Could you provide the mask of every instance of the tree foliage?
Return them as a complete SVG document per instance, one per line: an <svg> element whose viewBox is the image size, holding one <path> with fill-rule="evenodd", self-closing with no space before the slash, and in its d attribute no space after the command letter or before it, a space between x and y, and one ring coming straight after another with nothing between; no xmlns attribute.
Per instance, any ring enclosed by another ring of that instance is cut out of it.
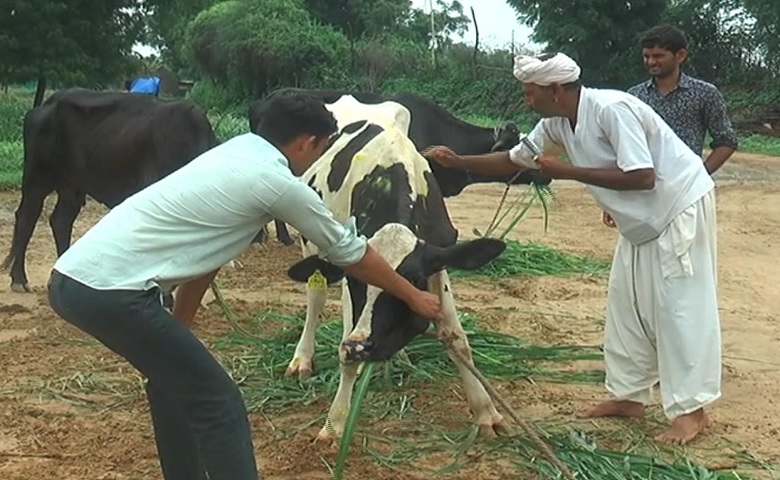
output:
<svg viewBox="0 0 780 480"><path fill-rule="evenodd" d="M187 26L199 13L219 2L221 0L144 0L143 9L146 19L146 32L145 37L146 43L158 49L161 56L167 64L181 71L190 71L188 58L183 51Z"/></svg>
<svg viewBox="0 0 780 480"><path fill-rule="evenodd" d="M186 35L186 48L200 69L213 79L234 85L238 89L251 95L258 95L267 91L270 85L281 83L307 85L327 77L329 71L341 69L346 57L347 45L345 37L330 26L323 26L314 21L299 0L229 0L217 4L199 14L189 25Z"/></svg>
<svg viewBox="0 0 780 480"><path fill-rule="evenodd" d="M411 4L410 0L304 0L303 6L311 15L315 19L324 24L331 25L339 30L350 39L355 40L365 36L375 36L386 32L394 27L408 12Z"/></svg>
<svg viewBox="0 0 780 480"><path fill-rule="evenodd" d="M689 62L686 68L712 82L721 84L745 81L752 84L774 76L771 67L780 63L780 38L777 34L780 26L780 3L775 0L564 0L553 2L534 0L506 0L517 11L519 19L534 28L534 40L548 45L549 49L560 50L571 54L583 67L585 81L595 85L622 88L635 81L642 70L639 56L638 37L643 31L661 22L669 22L684 30L689 40Z"/></svg>
<svg viewBox="0 0 780 480"><path fill-rule="evenodd" d="M258 97L277 87L292 86L361 89L388 92L413 90L452 108L503 117L528 114L523 106L522 95L512 74L512 53L527 50L525 46L475 51L472 39L452 40L467 29L471 20L459 0L435 0L432 15L427 3L423 9L413 8L408 0L0 0L0 81L8 83L48 77L58 85L75 84L90 86L120 78L133 68L131 46L143 36L145 42L160 49L162 61L179 74L197 81L192 96L211 105L239 104ZM753 110L753 106L780 103L780 0L506 0L517 12L518 20L534 28L533 40L543 45L543 50L563 50L581 63L585 84L622 89L646 79L638 42L641 32L663 21L677 24L688 34L690 46L686 71L722 87L737 111ZM482 33L491 26L479 24Z"/></svg>
<svg viewBox="0 0 780 480"><path fill-rule="evenodd" d="M143 17L137 9L136 0L0 0L0 83L24 82L34 79L48 79L61 85L106 83L118 80L132 68L132 48L143 32Z"/></svg>
<svg viewBox="0 0 780 480"><path fill-rule="evenodd" d="M636 76L641 66L638 53L637 35L660 21L666 6L666 0L560 0L553 2L541 0L508 0L509 4L517 10L522 21L534 27L533 40L547 44L549 49L567 53L583 67L583 80L594 86L627 86Z"/></svg>

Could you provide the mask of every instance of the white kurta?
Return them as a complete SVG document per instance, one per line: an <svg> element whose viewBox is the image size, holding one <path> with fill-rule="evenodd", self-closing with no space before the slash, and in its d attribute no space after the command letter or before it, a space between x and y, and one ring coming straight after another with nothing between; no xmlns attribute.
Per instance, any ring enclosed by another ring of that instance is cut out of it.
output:
<svg viewBox="0 0 780 480"><path fill-rule="evenodd" d="M615 251L609 282L604 347L607 389L619 399L650 403L652 386L660 381L661 401L667 417L672 418L694 411L718 399L721 394L721 341L719 315L717 305L716 221L715 192L711 192L677 216L658 239L636 246L620 235Z"/></svg>
<svg viewBox="0 0 780 480"><path fill-rule="evenodd" d="M661 395L665 413L671 418L693 411L719 398L721 377L721 342L716 289L716 229L713 181L703 166L701 158L688 148L652 108L625 92L582 88L578 107L576 128L572 129L568 119L560 117L542 119L528 135L543 149L550 142L564 147L573 165L584 168L618 168L624 172L652 168L657 179L652 190L615 190L587 185L599 206L613 218L620 233L609 282L605 344L606 388L619 398L645 403L649 401L652 386L660 381ZM510 152L510 159L521 166L536 168L531 150L521 143Z"/></svg>

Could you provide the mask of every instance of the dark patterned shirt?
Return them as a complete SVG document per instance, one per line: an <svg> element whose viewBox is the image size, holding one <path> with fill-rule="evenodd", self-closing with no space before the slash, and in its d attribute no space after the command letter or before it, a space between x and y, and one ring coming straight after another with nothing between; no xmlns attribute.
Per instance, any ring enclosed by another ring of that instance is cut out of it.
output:
<svg viewBox="0 0 780 480"><path fill-rule="evenodd" d="M705 136L708 131L713 140L710 144L711 150L722 145L737 149L738 141L736 133L729 118L725 101L718 89L710 83L688 76L683 73L676 88L664 96L658 90L651 79L631 88L627 91L652 107L687 145L698 155L702 155Z"/></svg>

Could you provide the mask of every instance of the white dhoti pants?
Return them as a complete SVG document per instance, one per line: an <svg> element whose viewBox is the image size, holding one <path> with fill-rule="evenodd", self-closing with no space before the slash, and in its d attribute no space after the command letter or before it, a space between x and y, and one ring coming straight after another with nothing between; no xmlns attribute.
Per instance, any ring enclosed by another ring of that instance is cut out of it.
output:
<svg viewBox="0 0 780 480"><path fill-rule="evenodd" d="M620 236L616 247L609 281L604 346L607 390L620 400L629 400L647 404L651 400L652 387L659 382L662 404L666 416L671 419L694 411L718 399L721 394L721 339L717 297L717 236L715 194L713 190L681 213L657 239L637 246Z"/></svg>

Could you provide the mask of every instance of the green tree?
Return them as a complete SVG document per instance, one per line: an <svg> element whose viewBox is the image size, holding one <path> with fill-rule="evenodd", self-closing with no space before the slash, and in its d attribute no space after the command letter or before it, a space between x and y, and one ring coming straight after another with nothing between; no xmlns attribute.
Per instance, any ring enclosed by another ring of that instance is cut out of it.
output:
<svg viewBox="0 0 780 480"><path fill-rule="evenodd" d="M436 0L433 15L433 26L436 37L432 36L431 21L431 12L420 9L412 9L404 25L407 29L401 32L412 40L430 45L434 39L437 47L452 45L451 35L462 35L466 30L470 20L465 14L461 3L457 0L450 1L442 0Z"/></svg>
<svg viewBox="0 0 780 480"><path fill-rule="evenodd" d="M676 26L684 31L688 40L688 59L685 67L687 71L708 81L717 83L739 74L745 66L742 58L740 40L732 35L725 17L731 0L672 0L664 15L664 20Z"/></svg>
<svg viewBox="0 0 780 480"><path fill-rule="evenodd" d="M145 39L146 43L158 49L165 64L181 72L189 72L190 66L187 58L183 51L187 26L197 15L220 1L221 0L144 0L143 7L147 23L147 29Z"/></svg>
<svg viewBox="0 0 780 480"><path fill-rule="evenodd" d="M559 0L554 2L539 0L506 0L519 14L519 19L534 28L533 41L548 45L548 49L564 52L576 59L583 69L583 81L595 86L626 87L642 75L637 43L638 34L661 21L667 0Z"/></svg>
<svg viewBox="0 0 780 480"><path fill-rule="evenodd" d="M351 40L356 40L364 36L375 36L385 32L391 31L396 27L408 16L411 6L411 0L304 0L303 5L314 19L337 28Z"/></svg>
<svg viewBox="0 0 780 480"><path fill-rule="evenodd" d="M35 78L39 82L34 102L36 106L42 102L47 82L63 85L95 85L118 81L132 69L132 48L143 32L143 19L136 0L0 0L0 83L24 82Z"/></svg>
<svg viewBox="0 0 780 480"><path fill-rule="evenodd" d="M753 23L754 38L761 47L762 52L769 67L776 73L780 68L780 2L777 0L735 0L731 7L732 10L738 8L741 4L747 12L751 15Z"/></svg>
<svg viewBox="0 0 780 480"><path fill-rule="evenodd" d="M348 43L344 35L330 27L321 25L312 19L299 0L230 0L215 5L199 14L188 26L186 37L187 54L203 72L214 80L229 85L240 94L258 97L277 85L311 85L323 80L335 72L344 72Z"/></svg>

